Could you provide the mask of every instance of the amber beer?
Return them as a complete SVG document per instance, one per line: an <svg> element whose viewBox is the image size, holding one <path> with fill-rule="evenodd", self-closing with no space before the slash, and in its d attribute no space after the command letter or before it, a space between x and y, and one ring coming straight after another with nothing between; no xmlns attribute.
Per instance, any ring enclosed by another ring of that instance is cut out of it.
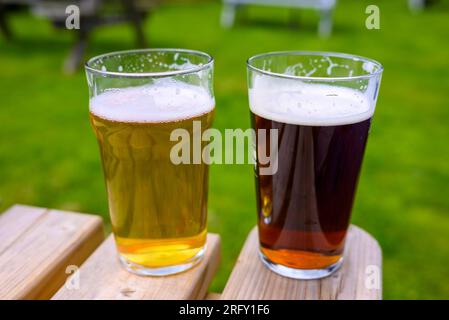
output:
<svg viewBox="0 0 449 320"><path fill-rule="evenodd" d="M185 81L188 77L184 76L181 80L164 77L152 78L150 73L148 84L106 90L90 98L90 120L99 144L107 190L112 229L121 261L128 270L143 275L164 275L180 272L189 268L202 259L205 249L207 229L207 209L208 167L205 163L194 164L184 163L175 165L170 157L172 147L179 142L171 140L171 135L174 130L183 129L189 134L190 140L194 140L194 121L200 121L202 131L211 127L214 110L214 100L209 90L195 83L191 84ZM157 52L148 51L140 61L156 60L162 56ZM174 59L175 53L162 51ZM139 78L134 81L140 84L143 80ZM184 59L193 57L184 55ZM172 62L167 67L176 64Z"/></svg>
<svg viewBox="0 0 449 320"><path fill-rule="evenodd" d="M297 53L276 53L258 56L249 60L249 95L252 124L255 130L278 130L277 170L271 174L262 174L265 165L258 160L263 158L270 142L256 141L256 192L261 259L270 269L284 276L302 279L314 279L329 275L340 267L359 175L377 95L380 74L370 83L370 71L382 70L380 66L369 60L366 65L356 64L363 58L340 55L295 52ZM341 73L351 69L353 74L359 71L362 75L359 79ZM332 68L338 69L338 76L332 78ZM316 80L312 75L317 72Z"/></svg>
<svg viewBox="0 0 449 320"><path fill-rule="evenodd" d="M185 128L193 137L192 124L194 120L201 121L202 128L209 128L212 120L212 112L200 116L171 123L155 123L111 121L97 116L91 113L91 122L95 130L100 146L107 188L112 225L118 249L123 257L128 261L153 268L179 264L194 257L202 250L206 240L207 196L203 190L208 190L208 167L204 164L189 164L175 165L171 163L169 155L173 142L169 142L171 131L177 128Z"/></svg>
<svg viewBox="0 0 449 320"><path fill-rule="evenodd" d="M204 110L204 104L200 109L190 104L191 117L160 121L159 117L177 116L169 114L164 115L156 114L154 118L150 115L130 115L132 108L152 90L162 100L169 99L176 90L189 90L184 88L180 89L171 84L168 86L127 89L98 96L91 101L90 118L100 146L101 155L109 200L109 204L112 226L119 252L127 262L154 268L180 264L193 258L203 250L206 238L208 167L205 163L176 165L171 162L170 151L176 141L170 141L170 133L176 129L186 129L193 139L193 121L201 121L201 128L204 130L210 127L214 108L206 98L197 103L204 103L208 109ZM184 99L179 92L177 99ZM180 103L195 103L195 101L185 102Z"/></svg>

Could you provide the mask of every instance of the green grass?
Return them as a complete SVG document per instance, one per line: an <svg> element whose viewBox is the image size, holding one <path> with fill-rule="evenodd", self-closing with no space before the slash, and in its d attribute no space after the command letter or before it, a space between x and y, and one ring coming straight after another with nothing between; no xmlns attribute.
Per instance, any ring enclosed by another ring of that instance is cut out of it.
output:
<svg viewBox="0 0 449 320"><path fill-rule="evenodd" d="M371 133L353 215L353 221L373 234L380 241L384 256L384 298L449 298L449 292L449 104L449 8L445 2L420 14L410 14L404 1L378 1L381 12L381 30L368 30L364 28L366 1L341 0L335 16L335 31L330 39L319 39L316 34L316 15L312 12L301 12L300 27L287 26L288 12L284 9L250 8L248 20L227 31L219 26L220 4L205 2L194 5L163 6L146 22L146 33L153 47L183 47L207 51L216 58L215 87L217 106L215 125L219 129L249 126L246 85L245 59L254 54L268 51L296 49L340 51L363 55L381 61L385 68L375 119ZM73 36L72 32L54 30L48 22L21 13L11 18L15 39L11 42L0 41L0 210L16 203L97 213L108 221L106 197L96 142L88 121L88 95L83 71L71 76L62 75L61 66ZM222 265L211 289L218 291L222 289L248 232L256 221L253 172L249 165L216 165L211 168L209 208L209 228L222 236ZM91 40L88 56L134 47L133 33L127 25L99 29Z"/></svg>

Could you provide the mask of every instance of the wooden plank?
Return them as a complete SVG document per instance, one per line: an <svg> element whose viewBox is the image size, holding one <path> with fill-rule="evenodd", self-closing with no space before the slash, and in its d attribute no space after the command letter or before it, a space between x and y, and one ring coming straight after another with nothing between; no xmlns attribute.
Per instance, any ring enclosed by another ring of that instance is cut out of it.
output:
<svg viewBox="0 0 449 320"><path fill-rule="evenodd" d="M97 216L51 210L20 205L15 205L0 216L0 299L48 299L63 285L67 277L66 268L71 265L80 265L94 250L101 242L103 238L102 220Z"/></svg>
<svg viewBox="0 0 449 320"><path fill-rule="evenodd" d="M210 292L206 294L206 300L219 300L221 299L221 295L220 293Z"/></svg>
<svg viewBox="0 0 449 320"><path fill-rule="evenodd" d="M205 297L210 283L219 263L220 257L220 239L218 235L208 233L207 242L207 247L204 259L200 264L185 272L167 277L143 277L132 274L125 270L120 264L117 257L114 239L111 235L79 269L79 290L72 290L62 287L53 298L54 300L76 299L175 299L200 299Z"/></svg>
<svg viewBox="0 0 449 320"><path fill-rule="evenodd" d="M263 265L258 256L258 249L259 245L257 229L255 228L251 231L241 252L237 262L222 294L221 299L247 300L252 299L257 300L270 299L297 300L312 299L316 300L357 299L376 300L382 298L381 266L382 262L381 250L376 240L360 228L351 225L347 240L344 263L341 269L334 274L326 278L318 280L296 280L283 277L269 270Z"/></svg>

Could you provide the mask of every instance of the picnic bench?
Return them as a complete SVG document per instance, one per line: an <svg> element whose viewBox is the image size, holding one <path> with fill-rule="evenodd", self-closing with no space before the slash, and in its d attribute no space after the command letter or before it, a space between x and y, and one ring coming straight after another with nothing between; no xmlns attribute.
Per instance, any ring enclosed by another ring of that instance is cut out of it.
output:
<svg viewBox="0 0 449 320"><path fill-rule="evenodd" d="M29 7L34 15L46 18L58 29L66 29L66 21L68 17L66 10L69 6L74 5L79 8L80 20L80 28L71 30L74 34L75 41L64 63L64 70L68 73L72 73L82 66L87 45L92 33L100 27L105 26L123 23L127 23L131 25L135 33L137 46L143 48L148 46L144 33L144 21L157 6L161 0L116 0L112 1L98 0L0 0L0 32L4 35L6 39L12 40L12 33L11 29L7 23L8 7L17 5Z"/></svg>
<svg viewBox="0 0 449 320"><path fill-rule="evenodd" d="M376 241L366 232L355 226L351 226L348 236L344 263L341 269L331 276L320 280L295 280L282 277L266 269L258 257L258 236L255 228L250 232L226 285L222 293L209 293L208 288L218 268L220 259L220 236L210 233L207 238L207 250L203 261L192 269L179 274L166 277L141 277L125 271L118 261L113 237L109 234L104 241L103 224L101 218L95 215L85 214L20 205L15 205L0 215L0 299L214 299L246 300L283 299L382 299L381 278L381 250Z"/></svg>

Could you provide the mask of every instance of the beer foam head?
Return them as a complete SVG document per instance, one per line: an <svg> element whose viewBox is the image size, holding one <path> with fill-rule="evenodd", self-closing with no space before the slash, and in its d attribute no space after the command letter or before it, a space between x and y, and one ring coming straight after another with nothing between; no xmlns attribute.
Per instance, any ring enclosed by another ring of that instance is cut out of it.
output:
<svg viewBox="0 0 449 320"><path fill-rule="evenodd" d="M102 118L113 121L128 122L162 122L177 121L194 117L210 112L214 107L214 100L204 88L197 86L188 84L178 81L164 79L160 79L151 84L137 87L120 88L108 90L90 99L90 112L95 115Z"/></svg>
<svg viewBox="0 0 449 320"><path fill-rule="evenodd" d="M256 75L253 79L253 85L249 92L250 108L252 112L264 118L280 122L299 125L322 126L341 125L354 123L362 121L372 117L374 110L374 105L365 94L357 90L338 86L325 85L319 84L308 84L296 79L271 78Z"/></svg>

